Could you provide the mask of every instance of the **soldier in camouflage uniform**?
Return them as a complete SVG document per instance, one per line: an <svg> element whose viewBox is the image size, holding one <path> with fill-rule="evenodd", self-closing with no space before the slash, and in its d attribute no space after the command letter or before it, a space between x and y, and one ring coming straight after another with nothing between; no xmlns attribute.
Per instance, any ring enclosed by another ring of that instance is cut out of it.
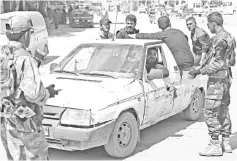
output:
<svg viewBox="0 0 237 161"><path fill-rule="evenodd" d="M198 66L198 65L202 64L202 62L206 54L211 46L211 40L207 32L203 29L197 26L196 21L197 20L193 17L189 17L186 19L186 23L187 27L191 32L191 37L193 48L193 52L195 57L194 62L194 64Z"/></svg>
<svg viewBox="0 0 237 161"><path fill-rule="evenodd" d="M29 45L30 41L30 36L32 28L30 19L24 16L12 16L6 25L6 35L9 40L8 48L11 52L13 56L14 68L14 79L13 92L10 94L6 94L9 92L2 92L1 99L1 121L1 138L7 153L8 159L16 161L21 160L48 160L48 146L42 128L42 107L46 102L48 98L56 96L58 92L51 86L45 88L41 82L39 70L39 60L31 55L26 49ZM1 73L1 79L5 76L3 71ZM1 63L1 69L5 69L2 65Z"/></svg>
<svg viewBox="0 0 237 161"><path fill-rule="evenodd" d="M205 150L199 154L203 156L222 156L223 152L230 153L232 152L232 150L229 142L231 133L231 122L229 113L230 95L231 78L230 75L230 66L233 62L230 62L230 57L235 54L234 49L235 51L236 44L235 40L231 34L226 31L223 27L223 19L222 15L218 12L213 12L207 16L208 22L208 27L210 31L216 35L212 39L212 47L207 55L206 60L204 60L204 64L198 69L190 71L189 74L195 76L198 74L208 75L209 77L207 85L207 92L205 98L205 110L204 114L208 128L209 134L211 138L210 142ZM219 139L219 136L222 136L222 143Z"/></svg>

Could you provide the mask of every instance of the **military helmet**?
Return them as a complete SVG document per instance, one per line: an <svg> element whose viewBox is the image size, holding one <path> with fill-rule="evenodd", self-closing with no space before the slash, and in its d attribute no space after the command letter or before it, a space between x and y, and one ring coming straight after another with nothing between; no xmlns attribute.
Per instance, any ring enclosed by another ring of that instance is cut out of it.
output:
<svg viewBox="0 0 237 161"><path fill-rule="evenodd" d="M6 31L8 32L12 32L13 34L18 33L20 33L24 31L28 30L32 28L32 24L31 19L25 16L21 15L17 15L13 16L9 18L7 23L6 24Z"/></svg>
<svg viewBox="0 0 237 161"><path fill-rule="evenodd" d="M33 28L32 25L31 19L25 16L21 15L17 15L13 16L9 18L7 23L5 24L6 26L6 35L9 40L14 41L18 41L27 30L28 32L28 30Z"/></svg>

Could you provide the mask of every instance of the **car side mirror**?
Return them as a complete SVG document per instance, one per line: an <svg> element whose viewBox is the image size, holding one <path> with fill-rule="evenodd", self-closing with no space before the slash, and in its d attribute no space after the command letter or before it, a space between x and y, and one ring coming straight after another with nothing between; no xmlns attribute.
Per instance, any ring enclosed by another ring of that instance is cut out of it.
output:
<svg viewBox="0 0 237 161"><path fill-rule="evenodd" d="M34 33L34 29L31 29L30 32L32 35Z"/></svg>
<svg viewBox="0 0 237 161"><path fill-rule="evenodd" d="M53 63L51 64L50 65L50 72L51 74L58 65L57 63Z"/></svg>

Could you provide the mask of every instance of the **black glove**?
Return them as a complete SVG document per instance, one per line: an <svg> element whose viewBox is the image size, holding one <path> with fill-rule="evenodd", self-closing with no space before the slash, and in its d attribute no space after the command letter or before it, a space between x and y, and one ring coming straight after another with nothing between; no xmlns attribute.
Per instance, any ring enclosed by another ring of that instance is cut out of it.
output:
<svg viewBox="0 0 237 161"><path fill-rule="evenodd" d="M58 90L53 89L55 88L55 85L53 84L47 87L46 88L50 94L49 98L54 98L56 94L57 96L58 94Z"/></svg>
<svg viewBox="0 0 237 161"><path fill-rule="evenodd" d="M201 73L200 69L198 69L194 70L189 71L189 73L188 74L193 76L195 78L198 74L202 74Z"/></svg>

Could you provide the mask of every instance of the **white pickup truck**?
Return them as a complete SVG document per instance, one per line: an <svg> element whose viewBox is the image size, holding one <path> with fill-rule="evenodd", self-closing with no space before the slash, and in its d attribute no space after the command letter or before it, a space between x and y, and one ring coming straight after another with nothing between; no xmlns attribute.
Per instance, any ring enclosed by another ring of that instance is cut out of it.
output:
<svg viewBox="0 0 237 161"><path fill-rule="evenodd" d="M194 79L190 79L187 71L180 71L173 56L167 46L162 41L148 40L102 40L94 42L80 44L71 52L58 64L51 64L51 73L48 77L44 77L44 84L47 85L54 83L56 88L61 90L57 96L48 100L47 105L44 106L44 118L43 122L45 134L48 142L51 148L67 150L83 150L99 146L104 146L107 153L114 157L124 157L129 156L133 152L140 137L140 130L183 111L184 117L189 120L198 120L201 114L201 109L204 105L204 96L206 89L207 77L199 75ZM150 48L156 48L159 59L159 63L169 70L169 76L150 80L146 80L146 64L147 50Z"/></svg>

